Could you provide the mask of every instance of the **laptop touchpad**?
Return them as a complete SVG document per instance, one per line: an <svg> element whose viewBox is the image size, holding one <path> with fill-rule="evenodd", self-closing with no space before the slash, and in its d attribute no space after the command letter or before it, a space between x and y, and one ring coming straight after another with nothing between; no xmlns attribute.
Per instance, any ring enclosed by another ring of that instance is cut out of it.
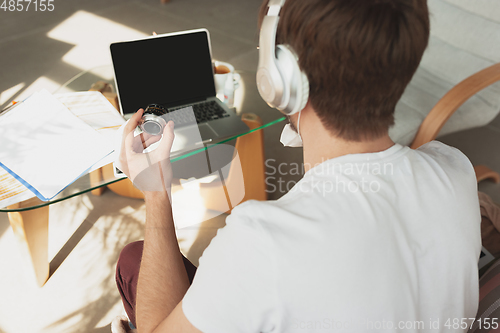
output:
<svg viewBox="0 0 500 333"><path fill-rule="evenodd" d="M201 124L198 126L188 126L174 129L175 134L174 143L173 141L172 151L176 151L183 150L187 148L202 147L203 145L203 141L216 138L218 134L207 124Z"/></svg>
<svg viewBox="0 0 500 333"><path fill-rule="evenodd" d="M216 133L211 126L205 123L206 124L201 124L198 126L202 140L214 139L214 138L218 137L217 131Z"/></svg>

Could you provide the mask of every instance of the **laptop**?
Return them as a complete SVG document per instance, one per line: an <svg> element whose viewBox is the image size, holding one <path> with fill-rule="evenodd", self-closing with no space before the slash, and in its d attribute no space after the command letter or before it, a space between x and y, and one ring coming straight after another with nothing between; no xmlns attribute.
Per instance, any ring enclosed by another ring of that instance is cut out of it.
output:
<svg viewBox="0 0 500 333"><path fill-rule="evenodd" d="M121 115L128 118L140 108L144 109L151 104L159 104L169 111L168 115L173 116L180 111L188 111L191 116L171 117L175 124L175 138L171 152L178 152L198 148L215 141L243 133L249 129L235 113L217 98L215 86L209 32L205 28L146 37L142 39L113 43L110 48ZM183 118L191 121L181 121Z"/></svg>

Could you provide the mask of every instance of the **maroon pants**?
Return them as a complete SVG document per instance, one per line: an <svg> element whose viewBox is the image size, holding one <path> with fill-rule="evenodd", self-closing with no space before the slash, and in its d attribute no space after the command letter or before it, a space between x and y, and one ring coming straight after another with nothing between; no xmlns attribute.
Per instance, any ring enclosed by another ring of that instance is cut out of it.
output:
<svg viewBox="0 0 500 333"><path fill-rule="evenodd" d="M116 273L116 282L126 312L132 324L136 327L136 323L135 310L136 302L137 284L143 248L143 241L138 241L129 244L122 250L117 264ZM197 268L186 258L183 255L183 259L190 283L192 282Z"/></svg>

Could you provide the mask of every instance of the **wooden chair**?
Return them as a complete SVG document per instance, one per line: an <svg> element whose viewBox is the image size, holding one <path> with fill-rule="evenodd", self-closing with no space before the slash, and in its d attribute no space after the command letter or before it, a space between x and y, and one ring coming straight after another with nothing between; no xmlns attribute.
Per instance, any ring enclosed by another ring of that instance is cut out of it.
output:
<svg viewBox="0 0 500 333"><path fill-rule="evenodd" d="M447 121L460 106L470 98L483 89L500 80L500 62L483 70L469 77L458 84L442 97L439 101L429 113L420 126L414 140L411 145L411 148L415 149L426 143L435 139ZM500 175L487 167L481 166L475 166L476 175L478 182L490 178L496 183L500 183Z"/></svg>

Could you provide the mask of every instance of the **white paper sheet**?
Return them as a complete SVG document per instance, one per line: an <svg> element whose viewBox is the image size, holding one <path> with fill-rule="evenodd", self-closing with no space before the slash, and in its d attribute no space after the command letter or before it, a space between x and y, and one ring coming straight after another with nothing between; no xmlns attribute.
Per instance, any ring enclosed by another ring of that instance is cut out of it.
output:
<svg viewBox="0 0 500 333"><path fill-rule="evenodd" d="M113 146L111 142L73 114L64 105L48 92L44 90L34 94L18 107L0 117L0 164L9 169L11 174L15 174L24 185L34 187L30 189L42 200L49 200L78 178L92 166L113 151Z"/></svg>
<svg viewBox="0 0 500 333"><path fill-rule="evenodd" d="M59 94L55 94L54 97L64 104L73 114L110 140L113 140L116 132L125 121L119 113L105 97L100 92L94 91L89 91L87 92L78 92Z"/></svg>
<svg viewBox="0 0 500 333"><path fill-rule="evenodd" d="M121 138L117 138L117 133L120 127L125 123L124 119L114 107L100 92L94 91L87 91L85 92L78 92L59 94L53 95L61 102L77 117L89 125L102 135L115 147L117 143L115 142ZM96 170L105 165L112 163L116 160L116 152L114 151L92 166L89 172Z"/></svg>

